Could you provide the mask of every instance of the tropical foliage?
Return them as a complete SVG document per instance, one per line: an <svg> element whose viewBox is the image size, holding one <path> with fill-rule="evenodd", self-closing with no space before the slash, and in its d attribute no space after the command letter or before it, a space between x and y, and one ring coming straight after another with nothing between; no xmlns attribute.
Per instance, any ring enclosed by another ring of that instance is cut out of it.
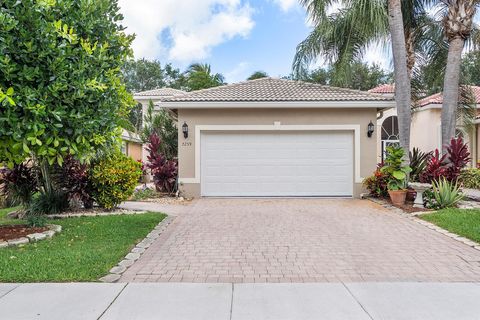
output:
<svg viewBox="0 0 480 320"><path fill-rule="evenodd" d="M141 168L141 164L129 157L117 152L106 157L96 162L91 170L91 182L93 190L92 195L96 202L101 206L108 209L115 208L117 205L126 200L132 195L137 184L142 174Z"/></svg>
<svg viewBox="0 0 480 320"><path fill-rule="evenodd" d="M463 187L468 188L476 189L480 189L480 169L476 168L468 168L462 170L459 177L459 181Z"/></svg>
<svg viewBox="0 0 480 320"><path fill-rule="evenodd" d="M147 157L148 161L146 166L150 169L156 189L157 191L171 193L177 189L177 183L178 167L176 161L168 159L162 152L162 141L159 136L154 133L150 136L149 143L147 147L148 156Z"/></svg>
<svg viewBox="0 0 480 320"><path fill-rule="evenodd" d="M388 185L387 183L388 190L402 190L407 188L407 183L408 177L412 169L408 166L404 165L404 158L405 154L403 148L394 146L391 146L386 148L387 154L385 161L385 165L380 169L382 173L386 174L388 177Z"/></svg>
<svg viewBox="0 0 480 320"><path fill-rule="evenodd" d="M427 166L428 160L432 155L432 152L423 152L421 151L417 148L413 148L413 150L409 152L410 168L411 166L412 170L410 173L410 181L413 181L418 182L420 178L420 174L425 170Z"/></svg>
<svg viewBox="0 0 480 320"><path fill-rule="evenodd" d="M457 203L461 201L464 197L459 188L456 182L451 182L444 178L442 178L437 181L433 181L433 202L431 202L430 207L436 209L441 209L446 208L455 207Z"/></svg>
<svg viewBox="0 0 480 320"><path fill-rule="evenodd" d="M378 164L377 167L372 176L368 177L364 179L363 184L367 190L369 190L370 195L374 197L384 197L388 196L388 182L390 178L386 172L382 172L381 168L383 167L383 164Z"/></svg>
<svg viewBox="0 0 480 320"><path fill-rule="evenodd" d="M185 74L186 79L187 89L192 91L214 87L222 85L225 83L223 75L216 73L212 73L211 66L207 64L202 64L196 63L191 65L188 69Z"/></svg>

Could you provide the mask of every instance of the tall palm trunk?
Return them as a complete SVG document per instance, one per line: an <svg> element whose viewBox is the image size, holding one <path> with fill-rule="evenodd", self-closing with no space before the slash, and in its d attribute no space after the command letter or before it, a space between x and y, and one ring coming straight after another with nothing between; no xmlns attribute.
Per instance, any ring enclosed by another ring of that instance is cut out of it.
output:
<svg viewBox="0 0 480 320"><path fill-rule="evenodd" d="M411 112L411 85L407 65L407 55L405 38L401 4L401 0L388 0L388 6L389 26L391 34L393 59L394 63L395 89L395 93L397 109L399 129L399 138L401 147L405 150L405 154L409 154L410 138Z"/></svg>
<svg viewBox="0 0 480 320"><path fill-rule="evenodd" d="M473 18L475 14L475 10L476 0L446 0L444 1L448 6L448 12L443 21L445 30L445 34L449 43L449 49L446 70L444 80L443 96L442 115L441 119L442 127L442 145L445 146L455 134L456 122L456 114L458 106L459 94L459 86L461 63L461 57L465 42L470 35L473 25Z"/></svg>

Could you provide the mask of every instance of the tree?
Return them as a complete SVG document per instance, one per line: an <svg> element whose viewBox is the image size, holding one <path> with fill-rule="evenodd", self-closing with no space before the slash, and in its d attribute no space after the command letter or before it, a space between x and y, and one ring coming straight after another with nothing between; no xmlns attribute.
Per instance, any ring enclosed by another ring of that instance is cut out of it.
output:
<svg viewBox="0 0 480 320"><path fill-rule="evenodd" d="M477 86L480 86L480 51L473 51L468 53L463 57L461 67L461 75L463 78L464 83Z"/></svg>
<svg viewBox="0 0 480 320"><path fill-rule="evenodd" d="M477 9L480 5L479 0L442 0L444 5L443 10L444 15L443 22L445 34L449 44L447 62L444 80L442 113L441 117L442 121L442 145L446 145L455 135L456 123L457 119L456 114L458 106L461 63L462 53L466 42L473 30L473 19Z"/></svg>
<svg viewBox="0 0 480 320"><path fill-rule="evenodd" d="M122 82L120 69L131 55L130 45L134 37L125 34L117 1L109 0L88 1L84 0L27 0L23 1L3 0L0 9L0 160L11 167L31 158L42 168L42 192L51 191L49 167L56 163L61 166L66 155L73 155L79 159L89 159L99 148L118 142L119 126L125 124L130 108L135 103Z"/></svg>
<svg viewBox="0 0 480 320"><path fill-rule="evenodd" d="M266 72L262 71L255 71L252 75L247 78L247 80L252 80L268 77L268 74Z"/></svg>
<svg viewBox="0 0 480 320"><path fill-rule="evenodd" d="M368 90L379 85L392 82L392 75L379 67L378 65L374 65L370 66L364 62L356 61L348 65L349 71L348 73L338 72L338 69L334 68L319 68L307 73L304 78L299 78L299 80L316 83L360 90Z"/></svg>
<svg viewBox="0 0 480 320"><path fill-rule="evenodd" d="M389 24L391 36L395 81L395 95L397 107L400 146L404 149L406 155L409 153L411 114L411 86L407 63L407 48L405 39L401 0L388 0L388 8Z"/></svg>
<svg viewBox="0 0 480 320"><path fill-rule="evenodd" d="M420 1L409 0L404 3L415 3L414 11L410 6L405 6L405 10L410 12L403 17L401 0L389 0L386 6L385 1L377 0L335 1L301 0L301 4L305 7L314 26L313 30L306 39L297 46L297 51L294 59L293 68L296 74L304 74L310 62L322 57L333 63L333 67L337 69L340 75L343 71L347 77L348 66L353 62L361 59L368 45L377 42L388 43L388 39L391 38L395 73L397 104L400 132L400 142L408 155L410 133L410 116L411 92L408 65L412 66L414 63L407 64L406 59L407 55L406 42L413 44L413 30L421 30L421 26L415 24L419 21L418 16L428 16L423 8L424 3ZM342 9L333 14L328 14L328 8L333 3L339 4ZM405 28L410 31L406 34L410 37L405 37ZM410 54L409 59L416 57Z"/></svg>
<svg viewBox="0 0 480 320"><path fill-rule="evenodd" d="M188 69L185 74L186 79L186 83L189 91L191 91L209 88L224 85L224 76L218 73L212 75L211 66L208 64L196 64L192 64Z"/></svg>
<svg viewBox="0 0 480 320"><path fill-rule="evenodd" d="M138 60L130 60L126 62L122 69L122 71L127 89L131 92L138 92L160 88L165 86L164 76L164 72L159 61L153 60L151 61L143 58Z"/></svg>
<svg viewBox="0 0 480 320"><path fill-rule="evenodd" d="M187 90L187 86L185 74L181 72L178 68L173 67L170 63L169 63L165 65L164 70L164 76L165 82L167 87L173 88L181 90Z"/></svg>
<svg viewBox="0 0 480 320"><path fill-rule="evenodd" d="M143 129L141 134L141 138L144 143L149 143L152 135L158 136L161 142L160 147L160 151L165 155L167 159L173 159L177 157L178 143L178 134L176 120L164 109L157 111L154 110L154 105L152 101L149 101L147 112L145 116Z"/></svg>

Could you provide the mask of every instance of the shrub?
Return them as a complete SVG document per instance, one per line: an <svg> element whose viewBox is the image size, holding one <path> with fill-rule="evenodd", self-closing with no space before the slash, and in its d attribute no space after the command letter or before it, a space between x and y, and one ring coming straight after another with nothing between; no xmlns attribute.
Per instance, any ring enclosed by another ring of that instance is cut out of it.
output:
<svg viewBox="0 0 480 320"><path fill-rule="evenodd" d="M141 200L154 198L158 196L156 191L154 189L146 187L146 188L139 189L135 190L135 191L132 197L134 201L141 201Z"/></svg>
<svg viewBox="0 0 480 320"><path fill-rule="evenodd" d="M384 164L380 163L372 176L368 177L364 179L363 184L372 196L377 197L386 197L388 194L388 190L387 183L388 185L389 176L381 171L382 166Z"/></svg>
<svg viewBox="0 0 480 320"><path fill-rule="evenodd" d="M450 143L447 147L448 162L447 171L447 179L450 181L457 181L458 178L462 169L469 163L470 159L470 153L468 152L468 148L466 143L464 143L462 137L452 138Z"/></svg>
<svg viewBox="0 0 480 320"><path fill-rule="evenodd" d="M433 193L434 203L431 203L431 207L436 209L440 209L452 207L456 206L457 203L463 199L463 195L458 187L457 183L449 181L443 177L437 181L433 181Z"/></svg>
<svg viewBox="0 0 480 320"><path fill-rule="evenodd" d="M0 170L0 194L4 199L6 206L22 205L25 209L30 203L34 193L38 191L37 181L35 171L35 170L32 166L31 160L22 164L14 165L12 169L6 168Z"/></svg>
<svg viewBox="0 0 480 320"><path fill-rule="evenodd" d="M160 192L166 192L171 193L176 190L176 184L178 171L177 162L172 160L168 160L166 156L162 153L161 148L162 143L160 138L155 134L151 134L149 141L150 141L147 147L149 154L147 158L148 160L147 166L151 171L156 189Z"/></svg>
<svg viewBox="0 0 480 320"><path fill-rule="evenodd" d="M447 155L440 156L439 150L436 149L433 155L429 157L425 170L420 175L420 181L423 183L432 183L433 181L437 181L440 177L444 177L447 173L446 163L446 159Z"/></svg>
<svg viewBox="0 0 480 320"><path fill-rule="evenodd" d="M38 193L32 200L27 210L27 218L30 217L39 216L47 214L58 214L67 211L69 207L68 195L64 192L60 190L51 190L53 191L42 193Z"/></svg>
<svg viewBox="0 0 480 320"><path fill-rule="evenodd" d="M403 165L403 159L405 155L403 148L399 147L391 146L386 148L387 156L385 160L385 165L381 168L381 172L388 176L388 190L397 190L406 189L407 185L407 179L408 175L411 171L411 167Z"/></svg>
<svg viewBox="0 0 480 320"><path fill-rule="evenodd" d="M463 187L468 188L476 189L480 189L480 169L476 168L469 168L467 169L463 169L460 174L459 177L459 181Z"/></svg>
<svg viewBox="0 0 480 320"><path fill-rule="evenodd" d="M68 196L69 200L78 200L82 202L85 208L92 208L93 206L92 188L89 177L89 169L87 164L83 164L71 156L67 156L61 169L62 177L60 184L66 192Z"/></svg>
<svg viewBox="0 0 480 320"><path fill-rule="evenodd" d="M140 164L131 158L117 152L102 159L93 165L90 176L92 187L92 191L93 197L99 205L107 209L111 209L131 197L142 173Z"/></svg>
<svg viewBox="0 0 480 320"><path fill-rule="evenodd" d="M410 166L412 170L410 173L410 180L413 181L419 181L420 177L420 174L424 171L427 166L428 160L430 156L431 158L432 152L423 152L421 151L417 148L413 148L413 150L409 152L409 154Z"/></svg>

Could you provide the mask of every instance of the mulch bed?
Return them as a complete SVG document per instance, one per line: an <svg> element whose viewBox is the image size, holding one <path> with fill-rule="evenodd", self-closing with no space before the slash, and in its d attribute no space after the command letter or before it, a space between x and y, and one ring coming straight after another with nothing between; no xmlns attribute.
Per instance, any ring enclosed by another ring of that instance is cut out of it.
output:
<svg viewBox="0 0 480 320"><path fill-rule="evenodd" d="M0 241L5 241L19 238L24 237L30 234L35 233L40 233L49 230L48 227L30 227L26 225L8 225L6 226L0 226Z"/></svg>

